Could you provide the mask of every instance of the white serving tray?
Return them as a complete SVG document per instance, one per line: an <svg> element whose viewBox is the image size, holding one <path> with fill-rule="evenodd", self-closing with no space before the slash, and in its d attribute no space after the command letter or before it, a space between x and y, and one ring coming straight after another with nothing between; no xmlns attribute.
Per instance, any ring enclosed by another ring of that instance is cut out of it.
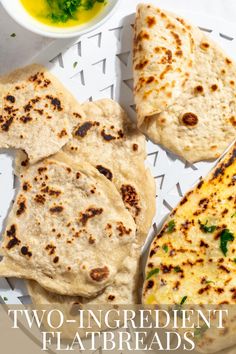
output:
<svg viewBox="0 0 236 354"><path fill-rule="evenodd" d="M116 14L101 27L77 39L60 41L42 38L23 30L11 20L0 6L0 74L14 68L34 62L38 62L45 65L70 89L80 102L103 98L112 98L119 102L131 117L135 120L135 111L132 90L132 60L131 53L133 32L132 25L134 21L135 6L140 2L136 0L123 0ZM161 226L161 222L182 197L200 177L205 176L215 163L203 162L190 165L181 161L175 156L167 152L160 147L148 141L147 146L148 157L147 162L156 181L157 191L157 210L153 226L149 236L149 242L157 229ZM214 17L203 16L198 14L171 8L174 11L187 18L207 32L209 36L218 42L228 54L236 60L236 30L233 25ZM10 205L14 197L15 185L12 167L12 156L6 153L0 153L0 231L2 227ZM0 301L10 304L26 303L29 301L23 281L14 279L0 279ZM16 37L10 37L11 33L16 33ZM155 0L149 1L158 4Z"/></svg>

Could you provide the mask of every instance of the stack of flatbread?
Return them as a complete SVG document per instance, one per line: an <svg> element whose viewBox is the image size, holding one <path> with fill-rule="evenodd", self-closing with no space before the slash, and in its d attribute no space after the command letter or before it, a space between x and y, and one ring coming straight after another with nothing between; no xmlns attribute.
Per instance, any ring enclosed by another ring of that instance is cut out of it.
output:
<svg viewBox="0 0 236 354"><path fill-rule="evenodd" d="M154 181L144 162L146 157L145 139L118 104L111 100L101 100L80 105L55 77L40 65L32 65L0 78L0 148L16 148L17 152L14 168L20 182L20 187L8 217L0 250L3 258L0 264L0 276L26 278L30 294L35 304L56 304L68 307L74 304L137 304L140 275L140 253L151 225L155 209L155 192ZM145 4L138 7L135 25L134 56L134 92L137 109L137 127L153 140L191 162L219 157L236 136L236 66L213 41L208 38L197 28L178 16L156 8L151 5ZM153 241L149 254L146 269L146 279L143 290L143 303L150 304L193 302L198 303L235 303L235 278L234 255L235 249L235 213L234 198L236 145L210 175L183 199Z"/></svg>
<svg viewBox="0 0 236 354"><path fill-rule="evenodd" d="M15 170L20 182L20 187L8 217L1 247L2 260L0 264L0 276L28 279L28 287L33 300L37 304L85 304L90 303L99 304L132 304L138 302L138 286L140 271L139 265L141 249L150 228L155 209L155 184L149 170L145 168L144 163L146 156L144 136L138 132L119 105L111 100L102 100L79 105L72 95L42 66L33 65L14 72L0 80L1 103L0 148L18 148L15 163Z"/></svg>
<svg viewBox="0 0 236 354"><path fill-rule="evenodd" d="M236 134L236 64L218 46L199 29L177 15L162 10L148 4L138 5L135 24L134 53L134 93L137 110L138 127L153 141L160 144L181 157L191 162L207 159L213 159L220 156L235 138Z"/></svg>

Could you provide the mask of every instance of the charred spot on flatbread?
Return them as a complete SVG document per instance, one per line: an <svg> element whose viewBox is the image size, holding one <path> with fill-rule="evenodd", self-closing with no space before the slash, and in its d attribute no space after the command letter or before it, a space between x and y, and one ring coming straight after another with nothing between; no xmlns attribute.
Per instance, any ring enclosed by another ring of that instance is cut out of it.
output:
<svg viewBox="0 0 236 354"><path fill-rule="evenodd" d="M49 196L58 197L59 197L59 196L62 192L59 190L54 189L48 186L43 187L41 190L44 194L45 193L49 195Z"/></svg>
<svg viewBox="0 0 236 354"><path fill-rule="evenodd" d="M182 122L187 126L192 127L197 125L198 123L198 119L197 115L191 112L186 112L188 113L183 114L182 118Z"/></svg>
<svg viewBox="0 0 236 354"><path fill-rule="evenodd" d="M58 137L61 138L67 136L68 134L66 130L67 129L63 129L58 133Z"/></svg>
<svg viewBox="0 0 236 354"><path fill-rule="evenodd" d="M123 184L121 187L121 192L122 198L127 209L131 210L133 216L136 217L138 216L141 211L140 202L139 197L134 186L130 185L126 184L128 185Z"/></svg>
<svg viewBox="0 0 236 354"><path fill-rule="evenodd" d="M211 87L211 91L213 92L217 91L218 87L216 84L213 84Z"/></svg>
<svg viewBox="0 0 236 354"><path fill-rule="evenodd" d="M135 69L137 70L141 70L145 68L145 67L149 62L149 61L145 59L146 60L140 61L137 65L136 63Z"/></svg>
<svg viewBox="0 0 236 354"><path fill-rule="evenodd" d="M93 123L88 121L88 122L83 123L83 124L76 128L76 130L74 134L75 136L82 137L82 138L86 136L90 128L91 129L93 125Z"/></svg>
<svg viewBox="0 0 236 354"><path fill-rule="evenodd" d="M51 81L47 78L45 78L45 76L44 72L40 71L37 72L29 77L29 82L33 82L36 86L40 86L45 88L49 86L51 83Z"/></svg>
<svg viewBox="0 0 236 354"><path fill-rule="evenodd" d="M25 256L31 257L32 256L32 252L28 250L30 249L26 246L22 246L21 249L21 254Z"/></svg>
<svg viewBox="0 0 236 354"><path fill-rule="evenodd" d="M58 213L56 214L61 213L62 213L62 212L64 208L63 207L59 205L60 206L56 206L52 207L49 209L52 214Z"/></svg>
<svg viewBox="0 0 236 354"><path fill-rule="evenodd" d="M20 121L24 123L25 124L31 121L32 121L32 116L31 118L28 114L27 116L24 116L20 117Z"/></svg>
<svg viewBox="0 0 236 354"><path fill-rule="evenodd" d="M31 187L30 183L26 182L24 182L22 186L22 188L25 192L29 191Z"/></svg>
<svg viewBox="0 0 236 354"><path fill-rule="evenodd" d="M40 204L44 204L46 200L45 196L40 194L36 194L35 198L34 199L35 202Z"/></svg>
<svg viewBox="0 0 236 354"><path fill-rule="evenodd" d="M111 294L111 295L108 296L108 300L110 301L114 301L115 300L115 296Z"/></svg>
<svg viewBox="0 0 236 354"><path fill-rule="evenodd" d="M27 156L25 159L21 161L20 165L23 167L27 167L29 163L29 159Z"/></svg>
<svg viewBox="0 0 236 354"><path fill-rule="evenodd" d="M108 267L106 266L105 266L101 268L96 268L91 270L90 273L90 275L91 279L97 282L101 282L105 280L107 278L108 278L110 272L109 271Z"/></svg>
<svg viewBox="0 0 236 354"><path fill-rule="evenodd" d="M7 242L6 247L9 250L16 246L20 244L21 242L16 236L16 225L14 224L12 225L11 225L9 229L6 231L7 237L8 237L11 239Z"/></svg>
<svg viewBox="0 0 236 354"><path fill-rule="evenodd" d="M105 129L104 128L101 132L101 136L102 136L104 140L108 142L116 139L116 137L110 134L106 133Z"/></svg>
<svg viewBox="0 0 236 354"><path fill-rule="evenodd" d="M236 117L235 116L231 116L229 119L230 123L235 127L236 127Z"/></svg>
<svg viewBox="0 0 236 354"><path fill-rule="evenodd" d="M23 214L26 210L26 199L21 195L20 195L17 202L18 206L18 208L16 212L16 215L19 216Z"/></svg>
<svg viewBox="0 0 236 354"><path fill-rule="evenodd" d="M204 93L204 89L202 85L197 85L194 89L194 93L196 94L200 94Z"/></svg>
<svg viewBox="0 0 236 354"><path fill-rule="evenodd" d="M52 95L47 95L46 97L50 102L54 110L61 111L63 110L61 102L57 97L53 97Z"/></svg>
<svg viewBox="0 0 236 354"><path fill-rule="evenodd" d="M6 122L2 124L1 127L3 131L8 132L12 123L13 123L14 118L12 117L11 117L5 121Z"/></svg>
<svg viewBox="0 0 236 354"><path fill-rule="evenodd" d="M111 181L112 181L113 175L111 171L107 168L101 165L97 165L96 167L98 171L102 174L108 179Z"/></svg>
<svg viewBox="0 0 236 354"><path fill-rule="evenodd" d="M146 20L147 22L148 27L152 27L156 24L156 20L154 16L148 16Z"/></svg>
<svg viewBox="0 0 236 354"><path fill-rule="evenodd" d="M15 97L11 95L7 95L6 98L6 100L12 103L15 103Z"/></svg>
<svg viewBox="0 0 236 354"><path fill-rule="evenodd" d="M117 230L119 231L119 236L129 235L132 231L131 229L127 229L122 222L119 222L117 226Z"/></svg>
<svg viewBox="0 0 236 354"><path fill-rule="evenodd" d="M88 220L94 217L102 214L103 210L104 209L100 208L91 207L87 209L86 210L86 211L82 213L81 211L80 215L79 222L81 222L84 227L86 225Z"/></svg>

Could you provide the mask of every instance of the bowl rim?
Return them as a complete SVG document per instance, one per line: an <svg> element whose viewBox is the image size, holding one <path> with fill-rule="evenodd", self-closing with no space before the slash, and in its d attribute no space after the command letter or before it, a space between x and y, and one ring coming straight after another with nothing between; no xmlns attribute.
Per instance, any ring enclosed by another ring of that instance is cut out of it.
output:
<svg viewBox="0 0 236 354"><path fill-rule="evenodd" d="M12 2L8 0L0 0L0 3L11 18L22 27L33 33L49 38L61 39L77 37L83 35L92 31L103 25L113 14L114 12L117 8L120 3L121 0L114 0L114 4L105 16L95 23L86 27L82 29L79 29L79 27L73 31L69 32L61 32L47 31L46 28L50 28L50 26L45 25L45 31L43 28L35 27L29 22L27 21L22 21L20 17L15 14L15 12L11 11L11 5L8 4ZM32 16L25 10L23 11L25 11L27 15ZM40 23L40 21L35 20L35 21ZM20 2L20 0L17 1Z"/></svg>

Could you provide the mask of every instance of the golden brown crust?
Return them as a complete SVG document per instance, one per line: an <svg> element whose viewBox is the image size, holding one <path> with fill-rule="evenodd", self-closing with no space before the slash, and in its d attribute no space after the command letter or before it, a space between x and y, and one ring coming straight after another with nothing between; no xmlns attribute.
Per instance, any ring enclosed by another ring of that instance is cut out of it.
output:
<svg viewBox="0 0 236 354"><path fill-rule="evenodd" d="M236 273L235 261L236 247L236 203L235 199L236 171L236 143L205 180L200 181L198 185L183 198L177 208L173 210L161 231L154 239L150 249L146 269L146 279L143 290L143 303L156 303L160 304L171 303L180 303L183 297L187 295L187 303L200 304L220 304L224 303L235 304L236 298L234 289L236 289L235 279ZM159 274L149 277L151 271L159 268Z"/></svg>

